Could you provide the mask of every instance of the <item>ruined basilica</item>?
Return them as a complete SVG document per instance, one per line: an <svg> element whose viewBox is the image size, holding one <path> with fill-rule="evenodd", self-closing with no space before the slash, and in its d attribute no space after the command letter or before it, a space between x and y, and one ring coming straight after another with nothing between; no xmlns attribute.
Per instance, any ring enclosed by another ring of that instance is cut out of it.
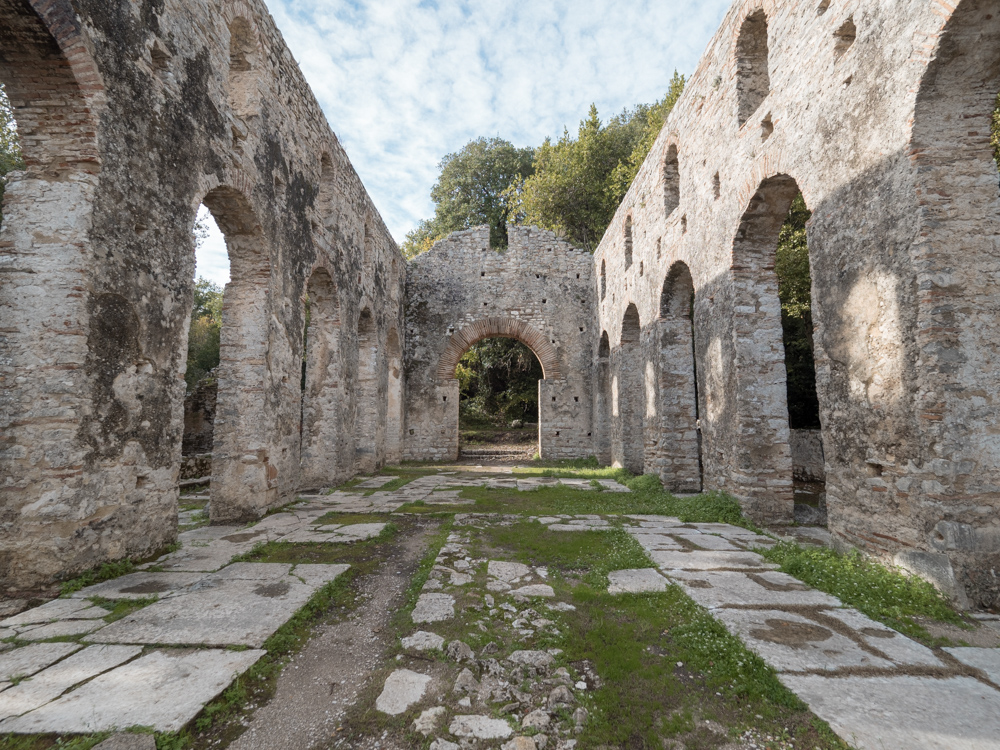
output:
<svg viewBox="0 0 1000 750"><path fill-rule="evenodd" d="M510 227L510 249L496 253L484 228L454 234L411 262L405 262L261 0L0 0L0 71L17 119L26 169L8 176L0 237L0 467L0 581L4 594L32 591L107 561L150 556L176 539L188 331L193 306L195 212L207 205L227 240L232 279L225 292L211 471L212 523L254 520L304 489L327 487L398 461L454 459L458 452L458 359L477 340L512 337L532 348L545 372L539 387L539 453L546 459L588 457L658 476L672 492L725 491L761 524L792 522L794 452L820 452L833 537L929 578L960 605L1000 605L1000 180L990 145L990 120L1000 88L1000 10L993 0L735 0L594 254L535 227ZM789 428L775 253L780 227L799 192L808 205L816 372L822 433L796 436ZM306 297L311 301L309 339L302 371Z"/></svg>

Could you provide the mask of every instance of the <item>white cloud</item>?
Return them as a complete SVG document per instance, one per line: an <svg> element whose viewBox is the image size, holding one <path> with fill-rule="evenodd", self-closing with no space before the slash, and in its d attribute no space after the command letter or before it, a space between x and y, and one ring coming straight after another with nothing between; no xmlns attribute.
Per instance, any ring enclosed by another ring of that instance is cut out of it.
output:
<svg viewBox="0 0 1000 750"><path fill-rule="evenodd" d="M441 158L478 136L500 136L520 145L538 145L546 136L559 137L565 125L573 132L593 101L605 118L629 106L662 98L674 69L690 75L728 6L730 0L617 0L495 1L488 3L454 0L265 0L359 174L397 240L434 211L429 196Z"/></svg>
<svg viewBox="0 0 1000 750"><path fill-rule="evenodd" d="M224 235L218 227L214 218L206 206L202 205L199 209L197 220L205 229L204 233L200 234L196 231L196 265L195 278L205 278L224 288L230 279L230 264Z"/></svg>

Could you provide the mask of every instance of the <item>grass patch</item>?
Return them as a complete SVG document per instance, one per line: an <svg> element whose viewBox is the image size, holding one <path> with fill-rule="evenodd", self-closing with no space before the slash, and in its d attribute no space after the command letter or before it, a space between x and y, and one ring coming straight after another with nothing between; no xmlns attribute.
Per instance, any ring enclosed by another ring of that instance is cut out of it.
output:
<svg viewBox="0 0 1000 750"><path fill-rule="evenodd" d="M917 616L965 627L965 621L929 582L889 568L855 550L845 555L826 548L806 548L793 543L783 542L770 549L757 551L769 561L779 564L781 571L793 576L813 587L837 597L846 604L906 635L926 641L933 640L925 628L912 619Z"/></svg>
<svg viewBox="0 0 1000 750"><path fill-rule="evenodd" d="M256 544L250 551L233 557L230 563L245 562L283 563L288 564L329 564L340 563L357 564L359 555L363 557L367 542L384 543L390 541L399 531L399 527L394 523L388 523L380 534L372 540L361 542L318 542L314 543L302 542L286 542L276 541Z"/></svg>
<svg viewBox="0 0 1000 750"><path fill-rule="evenodd" d="M512 550L519 561L535 566L545 566L566 576L580 576L589 585L596 588L604 588L608 585L607 574L613 570L654 567L640 545L621 527L603 531L553 532L537 522L523 522L507 526L492 526L482 532L492 545Z"/></svg>
<svg viewBox="0 0 1000 750"><path fill-rule="evenodd" d="M712 748L725 746L736 732L751 728L795 741L795 746L839 750L848 747L793 694L780 683L774 670L675 586L660 594L614 596L607 594L607 573L616 569L652 567L643 549L626 531L550 532L536 523L524 522L507 526L493 526L477 532L487 546L503 549L508 557L549 568L549 577L559 599L570 598L578 610L564 614L564 631L557 645L565 650L564 659L573 665L590 662L603 683L583 699L591 715L580 741L580 748L616 747L643 750L672 746L666 739L681 741L685 747ZM729 736L711 732L705 724L710 719L729 729Z"/></svg>
<svg viewBox="0 0 1000 750"><path fill-rule="evenodd" d="M661 488L641 489L650 482L644 482L639 489L629 493L610 492L595 488L591 491L559 486L548 486L526 492L513 489L487 489L483 487L463 488L460 497L476 500L475 505L453 508L415 503L404 504L399 513L446 513L465 512L546 515L571 514L643 514L673 516L686 523L727 523L760 532L759 528L744 516L737 501L726 493L712 492L684 498L675 497Z"/></svg>

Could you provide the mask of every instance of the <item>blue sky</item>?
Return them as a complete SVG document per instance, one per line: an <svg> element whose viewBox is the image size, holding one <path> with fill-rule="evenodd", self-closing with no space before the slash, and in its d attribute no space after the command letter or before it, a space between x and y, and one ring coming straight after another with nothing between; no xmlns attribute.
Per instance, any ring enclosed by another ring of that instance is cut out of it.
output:
<svg viewBox="0 0 1000 750"><path fill-rule="evenodd" d="M593 101L604 118L635 104L662 98L674 69L691 74L731 0L493 0L479 3L451 0L265 0L327 116L395 239L400 242L419 220L434 213L429 196L442 158L478 136L500 136L520 146L540 144L546 136L558 137L566 126L573 132ZM224 258L218 258L220 235L199 251L199 273L224 283Z"/></svg>

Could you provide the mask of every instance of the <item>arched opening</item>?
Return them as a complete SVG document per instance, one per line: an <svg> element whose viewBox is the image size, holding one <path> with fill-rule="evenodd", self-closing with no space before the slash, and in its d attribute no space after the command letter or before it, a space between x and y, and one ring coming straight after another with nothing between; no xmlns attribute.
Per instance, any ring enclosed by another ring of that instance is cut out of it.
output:
<svg viewBox="0 0 1000 750"><path fill-rule="evenodd" d="M806 225L810 215L794 179L784 174L765 180L751 200L740 225L733 251L735 373L737 412L735 458L740 479L736 492L745 498L749 514L764 521L784 522L792 520L795 506L791 426L810 429L809 436L796 434L797 453L807 444L818 444L819 457L812 456L810 466L822 481L822 445L812 345L811 284ZM802 498L812 498L818 509L822 496L813 497L815 485Z"/></svg>
<svg viewBox="0 0 1000 750"><path fill-rule="evenodd" d="M335 483L347 472L342 460L343 393L340 344L340 308L337 287L330 273L324 268L317 268L308 281L305 309L302 403L301 445L300 452L301 487L321 489Z"/></svg>
<svg viewBox="0 0 1000 750"><path fill-rule="evenodd" d="M246 198L238 190L220 186L204 196L199 228L208 239L201 244L201 271L215 275L216 292L220 281L224 282L221 304L221 322L217 328L219 365L214 369L217 392L212 437L211 520L215 523L233 522L258 517L277 499L276 471L271 462L270 447L261 438L260 425L266 423L262 398L268 379L268 295L270 276L270 254L260 226ZM225 260L217 246L220 234L225 244ZM229 266L228 281L223 277L226 258ZM217 231L211 225L208 214L214 219Z"/></svg>
<svg viewBox="0 0 1000 750"><path fill-rule="evenodd" d="M596 416L596 432L597 436L596 447L598 460L603 464L610 464L612 460L611 443L611 380L610 341L607 331L602 331L597 354L597 384L595 412Z"/></svg>
<svg viewBox="0 0 1000 750"><path fill-rule="evenodd" d="M541 363L531 348L515 338L489 337L476 342L462 355L455 372L459 385L459 448L461 458L520 460L531 459L539 450L539 383L544 377Z"/></svg>
<svg viewBox="0 0 1000 750"><path fill-rule="evenodd" d="M384 441L378 438L384 437L384 424L380 430L378 387L378 356L379 346L376 322L370 309L366 308L360 313L357 325L357 344L358 348L357 371L355 390L355 450L357 471L364 473L371 473L380 467L380 445L384 446Z"/></svg>
<svg viewBox="0 0 1000 750"><path fill-rule="evenodd" d="M770 88L768 35L768 20L764 10L758 10L745 19L739 32L736 48L736 64L737 72L736 85L738 121L740 128L754 115L768 95Z"/></svg>
<svg viewBox="0 0 1000 750"><path fill-rule="evenodd" d="M620 345L612 354L612 463L616 466L621 466L636 474L642 474L644 470L645 441L644 437L645 417L647 403L641 347L641 327L639 314L635 304L630 302L623 317Z"/></svg>
<svg viewBox="0 0 1000 750"><path fill-rule="evenodd" d="M661 479L667 489L676 492L700 492L702 484L702 478L695 350L693 307L695 290L689 268L685 263L678 261L672 265L663 283L660 302L659 339L659 406L658 410L660 434L658 442Z"/></svg>
<svg viewBox="0 0 1000 750"><path fill-rule="evenodd" d="M664 204L665 215L669 216L680 204L680 180L678 151L676 145L672 144L668 147L663 166Z"/></svg>
<svg viewBox="0 0 1000 750"><path fill-rule="evenodd" d="M388 387L386 429L386 462L392 464L399 463L402 457L403 399L403 372L402 347L397 329L393 327L389 332L387 340L388 372Z"/></svg>
<svg viewBox="0 0 1000 750"><path fill-rule="evenodd" d="M625 220L624 235L624 254L625 268L628 269L633 264L633 223L632 216L628 215Z"/></svg>

